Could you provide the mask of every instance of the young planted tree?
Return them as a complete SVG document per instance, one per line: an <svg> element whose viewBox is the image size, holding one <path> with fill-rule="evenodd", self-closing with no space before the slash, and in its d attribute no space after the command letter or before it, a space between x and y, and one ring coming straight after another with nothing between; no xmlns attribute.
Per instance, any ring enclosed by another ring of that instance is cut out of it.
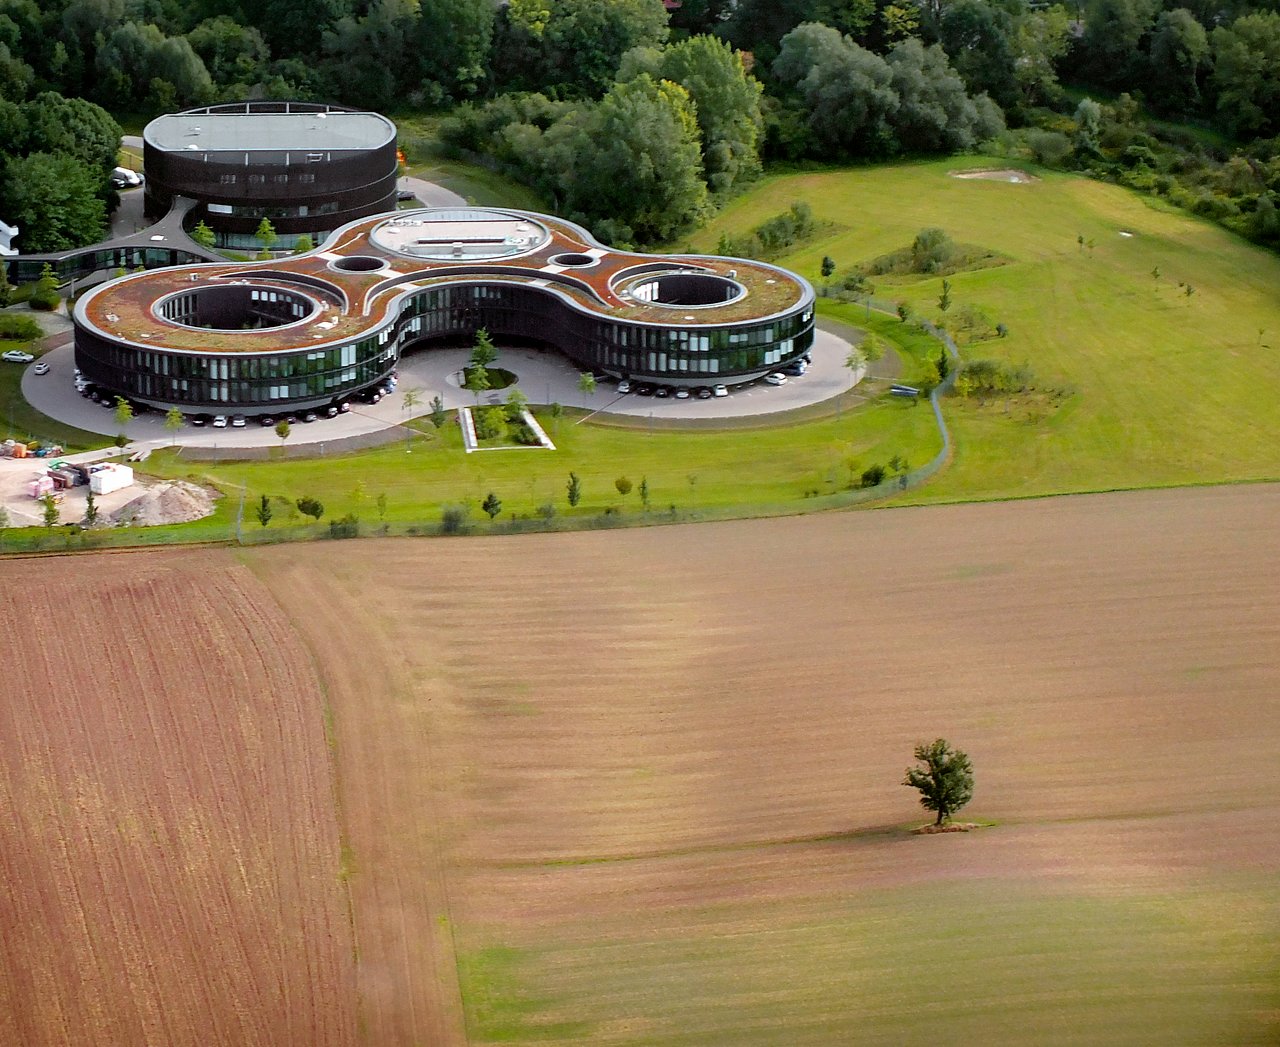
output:
<svg viewBox="0 0 1280 1047"><path fill-rule="evenodd" d="M528 406L528 398L517 388L513 388L508 395L506 402L506 415L509 422L514 423L520 423L523 419L523 414Z"/></svg>
<svg viewBox="0 0 1280 1047"><path fill-rule="evenodd" d="M171 433L171 442L176 442L176 435L183 425L183 413L176 407L171 407L166 413L164 423L164 428Z"/></svg>
<svg viewBox="0 0 1280 1047"><path fill-rule="evenodd" d="M434 427L438 430L442 428L446 422L447 416L443 401L441 397L438 395L432 398L430 406L430 419Z"/></svg>
<svg viewBox="0 0 1280 1047"><path fill-rule="evenodd" d="M261 221L255 233L256 237L263 245L264 251L269 252L278 239L278 235L273 225L265 216Z"/></svg>
<svg viewBox="0 0 1280 1047"><path fill-rule="evenodd" d="M208 250L213 248L216 241L216 237L214 232L202 219L190 232L190 238L198 245Z"/></svg>
<svg viewBox="0 0 1280 1047"><path fill-rule="evenodd" d="M291 426L287 420L283 419L276 424L274 431L277 437L281 439L282 445L282 454L284 448L285 442L291 433Z"/></svg>
<svg viewBox="0 0 1280 1047"><path fill-rule="evenodd" d="M43 496L40 501L43 509L43 525L50 531L60 523L60 508L54 496L50 493Z"/></svg>
<svg viewBox="0 0 1280 1047"><path fill-rule="evenodd" d="M421 405L421 390L417 388L407 388L402 395L402 412L407 414L411 417L414 409ZM413 434L412 430L406 427L405 431L406 447L406 453L411 453L410 442Z"/></svg>
<svg viewBox="0 0 1280 1047"><path fill-rule="evenodd" d="M471 350L469 365L474 368L487 368L494 363L497 357L497 349L485 328L481 328L476 331L475 341Z"/></svg>
<svg viewBox="0 0 1280 1047"><path fill-rule="evenodd" d="M502 505L501 501L493 491L490 491L480 506L487 514L492 521L501 511Z"/></svg>
<svg viewBox="0 0 1280 1047"><path fill-rule="evenodd" d="M256 518L263 528L267 527L272 518L273 512L269 497L263 494L255 511Z"/></svg>
<svg viewBox="0 0 1280 1047"><path fill-rule="evenodd" d="M92 489L86 493L86 503L85 518L86 526L90 527L94 527L99 517L99 511Z"/></svg>
<svg viewBox="0 0 1280 1047"><path fill-rule="evenodd" d="M821 274L824 279L830 278L834 273L836 268L836 264L833 259L828 256L824 256L821 263Z"/></svg>
<svg viewBox="0 0 1280 1047"><path fill-rule="evenodd" d="M580 479L575 472L570 472L567 484L567 499L570 507L576 507L580 502L582 490Z"/></svg>
<svg viewBox="0 0 1280 1047"><path fill-rule="evenodd" d="M466 377L463 387L472 392L477 406L480 393L487 391L491 386L487 369L483 365L473 364L466 369Z"/></svg>
<svg viewBox="0 0 1280 1047"><path fill-rule="evenodd" d="M593 395L596 389L597 385L595 378L590 372L581 372L577 385L579 391L584 394L584 398Z"/></svg>
<svg viewBox="0 0 1280 1047"><path fill-rule="evenodd" d="M304 233L297 238L294 248L294 254L303 254L313 250L315 246L314 241L310 234Z"/></svg>
<svg viewBox="0 0 1280 1047"><path fill-rule="evenodd" d="M857 377L862 370L866 367L867 361L866 355L862 348L856 346L851 347L846 357L844 366L852 372Z"/></svg>
<svg viewBox="0 0 1280 1047"><path fill-rule="evenodd" d="M648 511L650 504L650 495L649 486L647 482L647 477L642 477L639 487L639 494L644 510Z"/></svg>
<svg viewBox="0 0 1280 1047"><path fill-rule="evenodd" d="M945 315L952 303L951 294L951 285L948 279L943 279L942 283L941 292L938 301L939 310Z"/></svg>
<svg viewBox="0 0 1280 1047"><path fill-rule="evenodd" d="M633 486L631 481L626 476L618 477L615 481L615 487L618 491L620 495L625 496L631 492Z"/></svg>
<svg viewBox="0 0 1280 1047"><path fill-rule="evenodd" d="M130 403L122 397L117 396L114 411L114 419L121 430L116 437L116 446L122 450L128 442L128 437L124 431L134 416L134 412Z"/></svg>
<svg viewBox="0 0 1280 1047"><path fill-rule="evenodd" d="M974 786L974 778L970 760L964 752L952 748L944 738L938 738L933 743L917 745L914 751L915 758L922 766L907 769L902 784L919 790L921 806L937 814L935 825L940 826L971 800Z"/></svg>

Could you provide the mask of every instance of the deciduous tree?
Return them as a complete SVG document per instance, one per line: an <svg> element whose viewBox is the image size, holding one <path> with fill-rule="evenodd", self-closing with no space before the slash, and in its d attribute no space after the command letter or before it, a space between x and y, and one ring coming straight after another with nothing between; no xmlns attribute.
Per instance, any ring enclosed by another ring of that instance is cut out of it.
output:
<svg viewBox="0 0 1280 1047"><path fill-rule="evenodd" d="M970 760L964 752L952 748L944 738L938 738L933 743L918 745L914 751L915 758L922 766L908 769L902 784L920 791L920 803L925 809L937 813L935 824L940 826L973 798L974 778Z"/></svg>

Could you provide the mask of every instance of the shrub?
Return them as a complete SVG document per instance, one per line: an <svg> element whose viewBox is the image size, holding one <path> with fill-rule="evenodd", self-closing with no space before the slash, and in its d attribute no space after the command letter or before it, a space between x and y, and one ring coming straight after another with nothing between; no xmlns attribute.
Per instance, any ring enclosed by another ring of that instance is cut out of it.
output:
<svg viewBox="0 0 1280 1047"><path fill-rule="evenodd" d="M56 311L61 303L61 298L56 289L38 289L31 294L28 302L31 309L42 311Z"/></svg>
<svg viewBox="0 0 1280 1047"><path fill-rule="evenodd" d="M878 464L874 464L863 471L861 475L861 486L864 488L876 487L882 483L885 477L886 473L884 466Z"/></svg>
<svg viewBox="0 0 1280 1047"><path fill-rule="evenodd" d="M1061 167L1072 152L1071 140L1064 134L1053 131L1032 131L1026 135L1027 146L1036 162L1049 167Z"/></svg>
<svg viewBox="0 0 1280 1047"><path fill-rule="evenodd" d="M447 506L442 510L440 532L441 534L450 535L463 533L467 514L467 510L461 506Z"/></svg>
<svg viewBox="0 0 1280 1047"><path fill-rule="evenodd" d="M359 530L359 518L353 513L348 513L342 518L331 520L329 527L331 538L354 538L358 536Z"/></svg>
<svg viewBox="0 0 1280 1047"><path fill-rule="evenodd" d="M927 274L937 273L950 263L956 252L954 243L944 230L937 228L925 228L918 233L911 247L912 271L916 273Z"/></svg>
<svg viewBox="0 0 1280 1047"><path fill-rule="evenodd" d="M626 477L618 477L615 481L615 487L618 491L620 495L625 496L632 490L632 482Z"/></svg>
<svg viewBox="0 0 1280 1047"><path fill-rule="evenodd" d="M536 432L528 425L528 424L522 423L510 429L510 436L517 443L528 446L538 446L541 442Z"/></svg>
<svg viewBox="0 0 1280 1047"><path fill-rule="evenodd" d="M505 410L500 407L479 408L472 412L476 438L480 440L496 438L502 434L505 426Z"/></svg>
<svg viewBox="0 0 1280 1047"><path fill-rule="evenodd" d="M30 317L18 315L0 315L0 339L9 339L29 341L40 337L43 333L39 324Z"/></svg>

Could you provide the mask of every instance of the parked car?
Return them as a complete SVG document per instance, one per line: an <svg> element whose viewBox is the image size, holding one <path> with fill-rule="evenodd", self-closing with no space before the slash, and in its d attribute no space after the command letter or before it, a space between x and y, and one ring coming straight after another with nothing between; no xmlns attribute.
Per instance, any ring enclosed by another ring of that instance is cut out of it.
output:
<svg viewBox="0 0 1280 1047"><path fill-rule="evenodd" d="M298 416L291 414L286 416L284 420L288 425L293 426L297 425L299 421Z"/></svg>
<svg viewBox="0 0 1280 1047"><path fill-rule="evenodd" d="M225 428L228 424L228 416L220 414L214 416L211 423L214 428Z"/></svg>
<svg viewBox="0 0 1280 1047"><path fill-rule="evenodd" d="M632 390L631 383L625 379L618 382L617 392L620 394L629 394Z"/></svg>
<svg viewBox="0 0 1280 1047"><path fill-rule="evenodd" d="M344 401L337 404L338 413L348 413L351 409L351 405L349 401Z"/></svg>
<svg viewBox="0 0 1280 1047"><path fill-rule="evenodd" d="M712 390L707 387L700 387L695 390L695 395L700 399L707 399L712 398L713 394Z"/></svg>
<svg viewBox="0 0 1280 1047"><path fill-rule="evenodd" d="M334 405L329 405L324 409L324 413L327 418L332 418L337 416L340 412L338 407Z"/></svg>
<svg viewBox="0 0 1280 1047"><path fill-rule="evenodd" d="M194 414L189 416L189 422L194 427L203 427L209 423L209 416L205 414Z"/></svg>
<svg viewBox="0 0 1280 1047"><path fill-rule="evenodd" d="M18 363L29 363L34 360L34 355L17 350L11 350L3 353L1 357L4 361Z"/></svg>
<svg viewBox="0 0 1280 1047"><path fill-rule="evenodd" d="M111 176L111 186L116 189L135 188L143 184L143 175L139 173L123 167L116 167Z"/></svg>
<svg viewBox="0 0 1280 1047"><path fill-rule="evenodd" d="M686 388L677 388L674 395L678 399L686 399L690 398L690 391Z"/></svg>
<svg viewBox="0 0 1280 1047"><path fill-rule="evenodd" d="M36 364L32 372L37 375L43 375L49 373L49 366L46 362L41 362Z"/></svg>
<svg viewBox="0 0 1280 1047"><path fill-rule="evenodd" d="M671 394L670 388L665 386L657 386L654 391L654 396L657 398L668 398Z"/></svg>
<svg viewBox="0 0 1280 1047"><path fill-rule="evenodd" d="M788 380L786 375L780 372L774 372L764 376L763 381L767 384L774 386L779 386L785 384Z"/></svg>
<svg viewBox="0 0 1280 1047"><path fill-rule="evenodd" d="M310 423L317 420L318 416L315 411L307 411L302 416L302 421L305 423Z"/></svg>
<svg viewBox="0 0 1280 1047"><path fill-rule="evenodd" d="M802 358L787 365L781 369L781 373L788 376L797 377L804 375L808 366Z"/></svg>
<svg viewBox="0 0 1280 1047"><path fill-rule="evenodd" d="M242 428L246 426L246 419L244 415L237 414L231 417L231 427Z"/></svg>
<svg viewBox="0 0 1280 1047"><path fill-rule="evenodd" d="M276 424L273 416L265 415L261 415L258 419L260 425L265 428L272 427Z"/></svg>
<svg viewBox="0 0 1280 1047"><path fill-rule="evenodd" d="M728 396L728 390L726 386L722 384L718 384L713 387L713 395L716 397L723 397Z"/></svg>
<svg viewBox="0 0 1280 1047"><path fill-rule="evenodd" d="M417 199L414 191L410 189L401 189L397 191L397 201L409 201Z"/></svg>

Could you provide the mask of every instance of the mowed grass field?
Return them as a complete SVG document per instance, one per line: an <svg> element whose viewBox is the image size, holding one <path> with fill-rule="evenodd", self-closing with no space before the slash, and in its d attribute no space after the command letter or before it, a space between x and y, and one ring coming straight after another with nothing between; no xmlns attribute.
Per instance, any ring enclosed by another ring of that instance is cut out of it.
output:
<svg viewBox="0 0 1280 1047"><path fill-rule="evenodd" d="M954 1043L1273 1044L1280 1035L1280 801L1269 786L1280 736L1280 548L1273 539L1280 487L1255 485L982 505L907 508L685 527L436 542L378 541L239 551L309 645L326 686L349 863L365 1034L369 1043L814 1044ZM925 838L908 831L928 818L900 782L915 743L942 735L969 752L976 767L975 832Z"/></svg>
<svg viewBox="0 0 1280 1047"><path fill-rule="evenodd" d="M1006 166L989 158L956 159L772 177L730 205L693 239L696 248L711 251L722 233L740 234L802 199L831 230L778 260L816 280L823 255L847 268L909 245L923 227L941 227L956 241L1008 255L1010 264L952 276L952 319L966 305L978 306L1009 327L1009 336L966 349L966 355L1028 364L1040 387L1066 390L1069 395L1056 410L999 400L984 407L952 398L946 408L956 432L956 459L949 470L911 498L919 500L995 497L1280 477L1280 410L1274 393L1280 383L1280 258L1203 221L1157 207L1136 193L1080 177L1037 171L1038 181L1028 184L949 178L951 170ZM878 297L911 302L920 315L937 318L941 279L873 278Z"/></svg>

